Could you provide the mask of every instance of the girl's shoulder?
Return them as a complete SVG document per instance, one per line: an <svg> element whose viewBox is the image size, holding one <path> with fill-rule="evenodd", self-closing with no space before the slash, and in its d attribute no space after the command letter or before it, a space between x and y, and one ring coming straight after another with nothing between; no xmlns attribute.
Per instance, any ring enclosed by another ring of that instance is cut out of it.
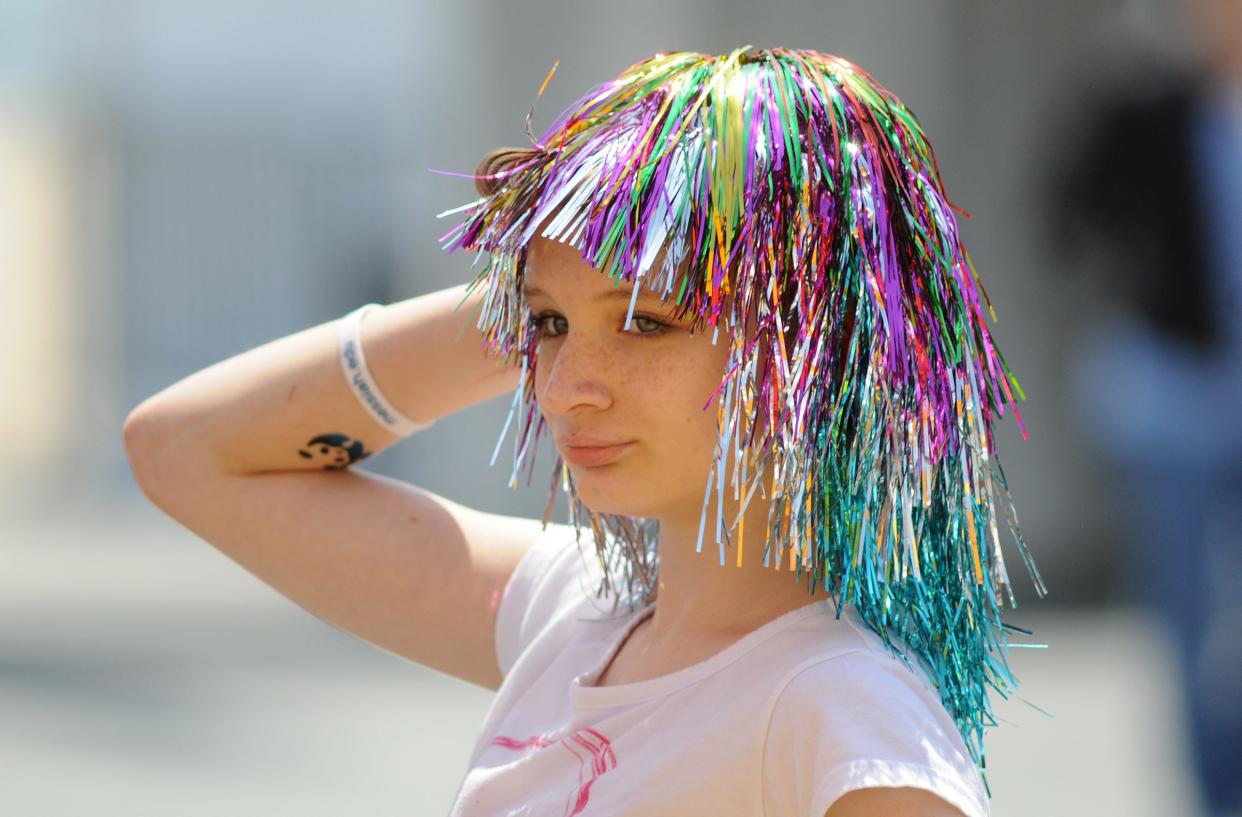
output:
<svg viewBox="0 0 1242 817"><path fill-rule="evenodd" d="M971 817L989 815L988 800L981 776L956 725L926 673L894 654L879 636L849 620L856 633L855 648L803 660L791 668L777 690L770 713L763 751L765 796L776 800L793 798L799 802L772 803L771 814L823 814L834 800L851 790L876 786L921 788L934 792Z"/></svg>

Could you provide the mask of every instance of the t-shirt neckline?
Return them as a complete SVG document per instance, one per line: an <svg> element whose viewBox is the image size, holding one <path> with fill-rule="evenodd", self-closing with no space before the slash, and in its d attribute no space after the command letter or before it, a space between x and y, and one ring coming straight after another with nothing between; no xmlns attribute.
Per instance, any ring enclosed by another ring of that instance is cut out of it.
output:
<svg viewBox="0 0 1242 817"><path fill-rule="evenodd" d="M823 612L830 616L836 615L832 598L828 597L816 602L812 602L777 616L706 659L668 674L637 682L599 687L593 685L628 636L641 622L654 613L656 601L651 603L632 614L630 620L614 635L602 657L588 670L572 678L570 684L570 702L574 710L605 708L636 703L669 694L705 678L731 664L777 632L808 617Z"/></svg>

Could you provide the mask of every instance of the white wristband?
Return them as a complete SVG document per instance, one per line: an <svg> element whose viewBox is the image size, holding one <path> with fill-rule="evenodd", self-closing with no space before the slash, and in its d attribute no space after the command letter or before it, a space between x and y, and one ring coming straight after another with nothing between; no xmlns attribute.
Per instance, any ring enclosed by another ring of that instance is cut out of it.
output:
<svg viewBox="0 0 1242 817"><path fill-rule="evenodd" d="M338 346L341 365L346 378L360 403L376 421L394 435L404 437L430 427L434 422L419 423L403 415L384 397L366 365L360 337L360 319L371 310L382 306L377 303L367 303L349 313L341 319Z"/></svg>

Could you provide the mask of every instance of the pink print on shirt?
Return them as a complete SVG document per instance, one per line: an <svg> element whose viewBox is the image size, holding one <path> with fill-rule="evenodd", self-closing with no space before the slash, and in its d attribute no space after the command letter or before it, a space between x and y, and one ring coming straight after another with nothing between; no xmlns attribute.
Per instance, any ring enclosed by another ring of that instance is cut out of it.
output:
<svg viewBox="0 0 1242 817"><path fill-rule="evenodd" d="M532 747L539 750L554 744L563 746L579 761L578 787L568 795L564 817L571 817L580 813L587 805L591 786L601 775L617 766L617 760L609 739L594 729L584 728L561 740L553 740L550 736L542 735L523 740L498 735L491 741L491 745L517 750Z"/></svg>
<svg viewBox="0 0 1242 817"><path fill-rule="evenodd" d="M491 745L495 745L514 750L531 747L540 749L557 742L546 736L539 736L533 737L525 741L521 741L511 738L503 736L498 736L491 741Z"/></svg>

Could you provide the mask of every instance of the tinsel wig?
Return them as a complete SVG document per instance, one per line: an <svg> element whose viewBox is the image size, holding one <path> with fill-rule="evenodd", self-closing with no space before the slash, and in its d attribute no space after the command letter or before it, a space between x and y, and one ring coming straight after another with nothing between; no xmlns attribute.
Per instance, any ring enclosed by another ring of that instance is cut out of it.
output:
<svg viewBox="0 0 1242 817"><path fill-rule="evenodd" d="M813 51L746 47L724 55L660 53L636 63L571 104L537 140L526 123L531 147L494 150L471 176L482 198L441 215L465 214L442 241L446 250L469 249L491 258L468 288L483 287L478 322L489 352L521 367L520 382L496 450L516 421L512 488L546 427L533 394L539 332L520 293L528 249L535 232L578 249L585 260L614 280L654 289L675 303L674 314L717 336L721 323L732 352L718 394L718 446L709 470L698 544L701 550L709 498L728 489L744 508L757 488L771 500L762 563L799 579L856 608L862 620L910 665L908 650L931 679L982 772L984 727L995 725L985 685L1005 694L1016 685L1006 659L1005 629L1029 632L1000 621L1003 594L1017 607L1005 568L994 504L1003 498L1009 528L1038 593L1046 592L1019 531L991 428L1022 390L986 328L984 308L997 320L962 243L931 147L912 111L868 74L845 59ZM600 589L632 611L649 600L658 575L658 522L592 511L579 500L569 469L558 459L544 516L546 525L560 482L578 532L589 526L604 577ZM743 543L717 501L714 529L722 566L731 547L740 565Z"/></svg>

